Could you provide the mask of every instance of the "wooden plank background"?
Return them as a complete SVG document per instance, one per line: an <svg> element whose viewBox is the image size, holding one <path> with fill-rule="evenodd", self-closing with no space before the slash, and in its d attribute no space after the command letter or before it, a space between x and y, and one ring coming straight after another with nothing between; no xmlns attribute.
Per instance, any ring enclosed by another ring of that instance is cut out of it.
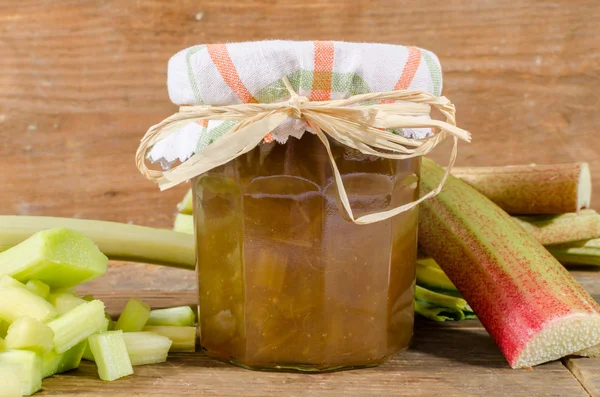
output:
<svg viewBox="0 0 600 397"><path fill-rule="evenodd" d="M141 1L125 0L83 1L3 0L0 4L0 124L1 214L39 214L126 221L156 226L169 226L173 207L185 186L161 194L136 171L133 158L139 140L149 126L177 110L167 99L165 72L168 58L179 50L198 43L254 40L271 38L370 41L416 45L430 49L440 57L445 73L445 93L457 106L459 124L473 133L473 144L460 146L459 164L555 163L581 160L590 161L594 175L596 196L600 195L600 142L595 134L600 121L600 4L597 0L515 1L506 0L486 1L453 0L448 2L376 0L353 1L335 0L207 0ZM446 156L441 149L435 158Z"/></svg>

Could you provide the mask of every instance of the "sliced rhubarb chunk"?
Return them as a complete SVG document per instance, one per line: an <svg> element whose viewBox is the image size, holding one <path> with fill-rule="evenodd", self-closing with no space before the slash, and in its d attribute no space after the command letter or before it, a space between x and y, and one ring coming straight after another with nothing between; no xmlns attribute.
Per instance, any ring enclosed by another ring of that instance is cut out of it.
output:
<svg viewBox="0 0 600 397"><path fill-rule="evenodd" d="M0 365L0 397L22 397L22 387L19 372L20 367L15 365L9 364Z"/></svg>
<svg viewBox="0 0 600 397"><path fill-rule="evenodd" d="M60 354L52 350L42 356L41 355L42 363L42 378L46 378L50 376L68 371L79 367L82 357L87 345L87 340L79 343L65 352Z"/></svg>
<svg viewBox="0 0 600 397"><path fill-rule="evenodd" d="M81 305L86 303L87 301L80 298L74 295L73 293L60 291L60 292L50 294L48 300L52 304L53 304L59 314L63 314Z"/></svg>
<svg viewBox="0 0 600 397"><path fill-rule="evenodd" d="M6 350L0 353L0 369L4 368L8 366L12 367L17 374L20 380L20 387L22 395L26 395L28 396L40 390L42 385L41 368L41 358L32 351L22 350Z"/></svg>
<svg viewBox="0 0 600 397"><path fill-rule="evenodd" d="M189 189L183 199L177 206L179 213L184 214L192 215L193 213L193 200L192 189Z"/></svg>
<svg viewBox="0 0 600 397"><path fill-rule="evenodd" d="M189 234L194 234L194 230L193 215L181 214L177 214L175 219L174 224L173 230L177 232Z"/></svg>
<svg viewBox="0 0 600 397"><path fill-rule="evenodd" d="M167 356L173 342L169 338L150 332L132 332L130 333L124 333L123 336L126 344L129 357L133 366L159 363L167 361Z"/></svg>
<svg viewBox="0 0 600 397"><path fill-rule="evenodd" d="M0 276L0 288L7 287L18 287L25 288L26 286L12 277L8 275L3 275L5 276Z"/></svg>
<svg viewBox="0 0 600 397"><path fill-rule="evenodd" d="M196 343L196 327L180 326L144 326L144 331L152 332L156 334L164 336L170 339L173 343L170 349L170 352L194 352Z"/></svg>
<svg viewBox="0 0 600 397"><path fill-rule="evenodd" d="M38 354L42 355L53 349L54 345L53 339L54 335L53 331L48 325L44 324L37 320L30 317L20 317L11 324L8 330L6 338L6 345L8 349L31 350Z"/></svg>
<svg viewBox="0 0 600 397"><path fill-rule="evenodd" d="M50 287L46 284L38 280L29 280L26 285L27 290L28 289L35 294L43 298L44 299L48 299L50 292Z"/></svg>
<svg viewBox="0 0 600 397"><path fill-rule="evenodd" d="M115 330L121 330L125 332L138 332L143 329L150 315L150 306L144 302L132 298L129 300L115 325Z"/></svg>
<svg viewBox="0 0 600 397"><path fill-rule="evenodd" d="M133 374L133 370L123 335L123 331L109 331L93 335L88 339L89 345L97 366L100 379L107 381L111 381Z"/></svg>
<svg viewBox="0 0 600 397"><path fill-rule="evenodd" d="M106 272L108 260L100 251L94 242L79 232L63 228L56 228L36 233L21 243L5 251L0 253L0 275L9 275L24 283L32 279L41 281L53 288L74 286L95 278Z"/></svg>
<svg viewBox="0 0 600 397"><path fill-rule="evenodd" d="M177 326L194 326L195 322L195 312L188 306L181 306L179 307L175 307L163 309L156 309L151 311L150 316L147 322L147 325Z"/></svg>
<svg viewBox="0 0 600 397"><path fill-rule="evenodd" d="M102 330L106 330L109 321L105 318L104 305L100 300L95 300L81 305L62 315L56 319L47 324L54 332L54 337L55 351L58 353L63 353L79 343L83 341L91 335Z"/></svg>
<svg viewBox="0 0 600 397"><path fill-rule="evenodd" d="M5 287L0 289L0 319L10 323L14 322L17 318L25 316L31 317L40 321L45 322L53 318L57 315L57 311L52 305L42 298L25 288L19 287Z"/></svg>

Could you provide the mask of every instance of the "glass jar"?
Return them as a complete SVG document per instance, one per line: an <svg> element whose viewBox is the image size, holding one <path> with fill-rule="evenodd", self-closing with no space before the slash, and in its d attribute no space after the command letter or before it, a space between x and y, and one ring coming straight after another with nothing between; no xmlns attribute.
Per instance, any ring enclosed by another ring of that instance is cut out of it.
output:
<svg viewBox="0 0 600 397"><path fill-rule="evenodd" d="M413 302L417 240L417 208L383 221L366 225L356 225L347 218L340 203L326 149L316 136L306 132L301 139L290 138L286 144L264 144L222 166L195 178L193 183L195 207L201 345L208 355L248 368L273 370L322 371L378 365L409 345L413 331ZM332 150L356 217L393 208L418 198L419 159L395 160L368 156L331 140Z"/></svg>

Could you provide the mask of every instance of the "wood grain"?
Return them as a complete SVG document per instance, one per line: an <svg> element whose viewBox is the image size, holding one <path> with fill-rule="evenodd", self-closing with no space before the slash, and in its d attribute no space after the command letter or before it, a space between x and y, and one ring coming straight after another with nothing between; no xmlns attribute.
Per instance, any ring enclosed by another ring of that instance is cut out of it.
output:
<svg viewBox="0 0 600 397"><path fill-rule="evenodd" d="M565 360L565 365L573 374L575 376L591 397L596 397L600 396L600 359L596 358L595 359L577 358L570 358Z"/></svg>
<svg viewBox="0 0 600 397"><path fill-rule="evenodd" d="M600 359L570 358L563 361L538 366L531 370L512 370L480 323L476 320L440 324L419 318L416 323L414 343L409 350L400 354L388 363L378 368L318 375L287 374L246 371L211 359L201 353L173 355L168 363L155 366L137 367L134 376L110 384L97 380L94 364L86 363L79 370L44 380L44 396L73 395L95 397L107 394L118 396L137 395L142 396L168 393L172 395L257 396L273 395L300 396L437 396L587 396L582 386L591 394L600 387L600 379L597 375ZM153 307L193 305L195 300L194 272L146 265L114 262L105 276L80 288L81 293L91 293L106 303L108 310L115 318L131 296L147 301ZM600 301L600 272L577 270L572 273Z"/></svg>
<svg viewBox="0 0 600 397"><path fill-rule="evenodd" d="M472 145L461 145L459 164L555 163L582 160L591 162L592 171L600 168L600 144L594 133L600 123L599 100L600 80L600 3L594 0L514 1L474 2L463 0L447 2L309 0L193 1L73 0L49 3L41 0L4 0L0 6L0 164L3 170L0 214L37 214L128 221L155 226L170 225L172 209L185 187L161 193L138 174L132 159L139 140L149 126L175 111L165 91L165 71L168 58L180 49L197 43L253 40L269 38L374 41L417 45L437 52L445 69L445 92L457 105L459 123L475 135ZM594 173L595 195L600 194L600 173ZM445 155L442 150L434 156L441 160Z"/></svg>
<svg viewBox="0 0 600 397"><path fill-rule="evenodd" d="M239 368L213 360L200 353L190 354L176 354L165 364L135 368L136 375L118 381L107 383L98 380L94 365L86 363L78 370L45 380L43 396L75 395L85 397L106 395L117 396L152 396L156 395L185 396L349 396L507 396L588 396L577 381L559 361L538 367L531 371L510 369L485 332L481 330L464 330L446 329L443 325L433 329L417 330L414 347L378 368L313 375L282 373L259 373Z"/></svg>
<svg viewBox="0 0 600 397"><path fill-rule="evenodd" d="M167 363L152 366L136 367L134 376L110 383L98 380L94 364L85 363L76 371L46 379L41 396L75 395L85 397L97 397L103 395L126 396L168 395L259 396L413 396L435 395L454 396L587 396L579 383L559 361L540 366L531 371L510 369L494 343L476 320L441 324L419 319L416 324L414 346L378 368L313 375L248 371L210 359L201 353L173 354ZM110 312L123 307L128 297L135 296L144 299L158 299L171 305L190 304L190 291L166 292L135 290L105 291L93 291L95 296L105 300ZM135 272L122 267L119 271L124 278Z"/></svg>

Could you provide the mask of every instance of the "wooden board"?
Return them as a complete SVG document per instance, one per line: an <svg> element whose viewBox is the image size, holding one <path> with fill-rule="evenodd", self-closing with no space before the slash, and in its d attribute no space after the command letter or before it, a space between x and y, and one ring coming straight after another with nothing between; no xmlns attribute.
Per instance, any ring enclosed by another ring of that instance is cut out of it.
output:
<svg viewBox="0 0 600 397"><path fill-rule="evenodd" d="M255 40L268 38L372 41L416 45L430 49L440 56L445 75L445 93L457 106L459 123L475 135L472 145L460 145L459 164L551 163L589 160L593 171L600 168L600 142L595 134L600 123L599 101L600 2L593 0L541 2L535 0L479 2L460 0L445 3L386 0L302 0L209 0L200 2L187 0L160 1L108 0L101 2L74 0L49 3L39 0L3 0L0 5L0 153L3 192L0 196L0 214L38 214L126 221L155 226L169 226L172 210L184 187L161 193L138 174L132 159L140 139L148 127L177 110L169 101L165 86L165 72L168 58L179 50L198 43ZM600 198L600 172L594 172L595 196ZM434 156L441 160L447 155L441 150Z"/></svg>
<svg viewBox="0 0 600 397"><path fill-rule="evenodd" d="M170 395L253 396L417 396L430 395L459 396L586 396L587 394L572 373L559 361L536 367L532 370L512 370L478 321L469 321L439 324L418 318L413 346L384 365L376 368L317 375L311 375L249 371L213 360L201 353L173 355L168 363L155 366L135 367L136 375L116 382L106 383L97 379L94 364L86 363L76 371L44 380L44 396L74 395L94 397L104 395L124 396L135 395L144 396L166 394ZM121 310L129 297L138 297L157 307L194 304L195 296L194 288L178 282L190 272L160 268L161 281L173 291L168 292L145 289L155 281L157 267L138 265L116 263L111 265L108 275L80 289L105 301L110 312L115 315ZM105 288L118 279L130 280L124 288Z"/></svg>
<svg viewBox="0 0 600 397"><path fill-rule="evenodd" d="M143 396L158 395L181 396L408 396L440 395L447 396L557 396L582 397L587 395L569 371L558 362L538 367L531 371L510 369L487 335L481 330L456 329L441 327L417 329L413 348L382 366L376 368L316 375L256 372L239 368L210 359L201 354L176 354L167 363L155 366L135 367L136 375L109 384L98 380L94 365L87 363L76 371L48 379L44 382L44 391L41 396L75 395L80 396Z"/></svg>
<svg viewBox="0 0 600 397"><path fill-rule="evenodd" d="M315 375L248 371L208 358L203 353L176 354L165 364L135 368L137 375L111 383L100 382L97 378L94 364L86 363L78 370L45 380L43 396L73 395L91 397L106 395L123 396L135 395L144 396L150 395L271 396L422 396L426 395L461 396L586 396L600 389L600 379L597 375L600 359L577 358L545 364L529 370L514 370L510 368L494 343L477 320L441 324L417 318L414 342L409 350L400 354L387 363L376 368ZM142 265L114 263L106 276L81 288L81 292L92 293L98 298L104 300L111 314L116 315L130 297L138 297L157 307L177 305L193 305L195 298L195 287L178 283L188 272ZM600 286L600 272L576 271L573 275L591 285L593 277ZM162 291L148 289L157 276L156 269L161 269L160 276L166 288ZM118 279L131 280L122 288L107 288ZM597 288L591 292L600 300Z"/></svg>

